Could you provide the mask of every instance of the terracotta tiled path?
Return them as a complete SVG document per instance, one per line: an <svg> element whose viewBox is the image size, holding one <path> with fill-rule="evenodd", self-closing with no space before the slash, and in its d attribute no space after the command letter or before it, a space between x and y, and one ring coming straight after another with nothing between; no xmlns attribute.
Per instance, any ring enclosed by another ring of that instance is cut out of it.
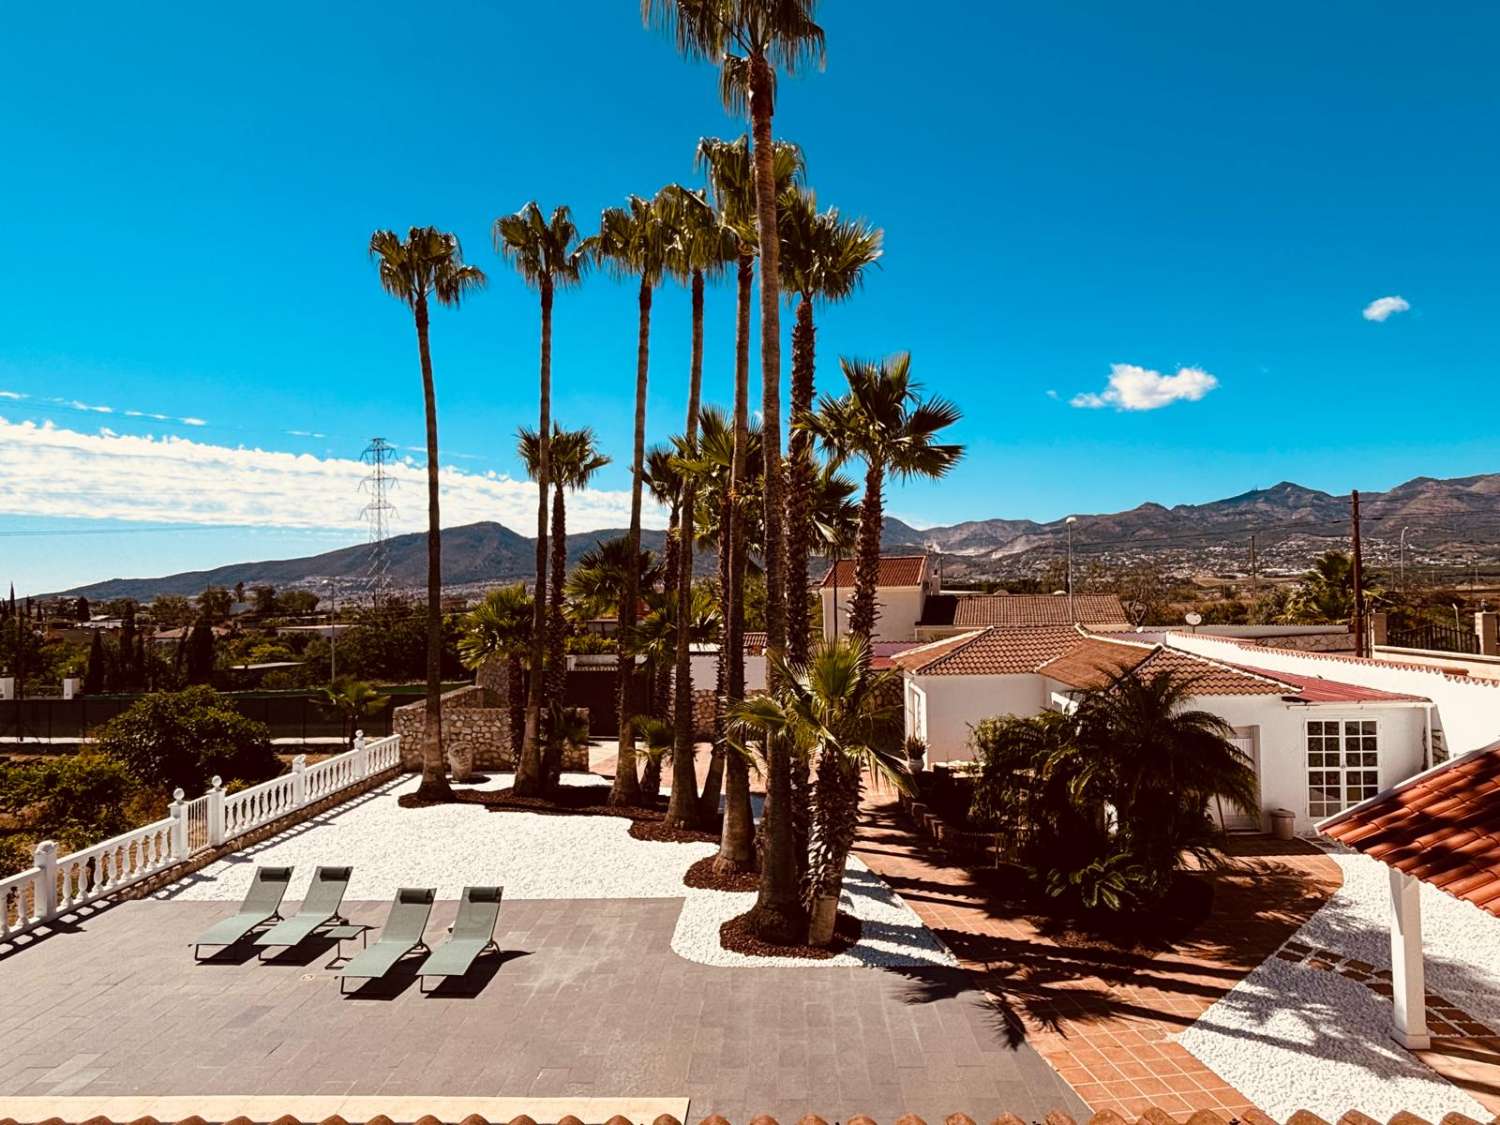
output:
<svg viewBox="0 0 1500 1125"><path fill-rule="evenodd" d="M1213 914L1176 947L1160 951L1128 952L1105 946L1062 945L1046 936L1028 919L1007 917L990 903L989 892L909 830L892 797L875 796L856 852L892 885L930 928L937 932L1004 1007L1013 1037L1031 1042L1095 1111L1110 1109L1134 1119L1151 1106L1182 1115L1200 1108L1236 1111L1254 1108L1246 1097L1168 1037L1187 1026L1289 937L1340 885L1338 865L1307 845L1254 838L1234 842L1235 862L1230 870L1197 876L1214 881Z"/></svg>

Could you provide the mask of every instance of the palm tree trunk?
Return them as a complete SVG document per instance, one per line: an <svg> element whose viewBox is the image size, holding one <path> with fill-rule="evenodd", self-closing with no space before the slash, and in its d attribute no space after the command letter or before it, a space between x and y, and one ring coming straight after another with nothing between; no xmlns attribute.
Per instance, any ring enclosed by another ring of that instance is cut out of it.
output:
<svg viewBox="0 0 1500 1125"><path fill-rule="evenodd" d="M765 530L764 538L767 608L768 689L775 690L773 660L784 654L786 634L786 600L782 512L780 408L779 247L773 157L772 114L773 72L763 53L751 56L750 95L760 268L760 294ZM760 939L777 944L794 944L803 936L804 916L799 898L791 812L791 754L784 738L768 739L766 820L767 840L758 897L748 923Z"/></svg>
<svg viewBox="0 0 1500 1125"><path fill-rule="evenodd" d="M799 300L792 337L792 365L790 407L792 426L788 439L788 461L786 507L787 657L792 664L806 664L809 655L811 630L808 598L811 506L810 498L814 483L814 468L811 436L799 427L811 412L815 390L814 355L814 326L811 301L805 292Z"/></svg>
<svg viewBox="0 0 1500 1125"><path fill-rule="evenodd" d="M566 518L564 486L560 480L553 480L553 509L551 535L552 554L549 577L546 682L546 695L555 713L563 707L566 696L567 668L565 646L564 588L566 569ZM560 731L549 728L544 759L544 782L550 788L558 783L561 771L563 745Z"/></svg>
<svg viewBox="0 0 1500 1125"><path fill-rule="evenodd" d="M856 837L860 791L860 777L857 768L841 760L836 750L824 749L819 756L812 832L810 870L807 886L810 916L808 942L813 945L828 945L833 938L847 857Z"/></svg>
<svg viewBox="0 0 1500 1125"><path fill-rule="evenodd" d="M879 572L880 543L883 517L883 465L873 461L867 468L864 496L861 500L854 588L849 619L849 633L868 642L873 634L877 616L876 597Z"/></svg>
<svg viewBox="0 0 1500 1125"><path fill-rule="evenodd" d="M787 658L794 664L806 664L810 651L811 623L808 603L811 494L815 482L811 436L799 426L811 412L814 394L814 328L811 298L804 292L799 299L792 339L793 350L790 403L792 427L788 440L789 448L786 503L787 601ZM811 781L807 759L799 757L792 762L791 789L794 851L799 885L806 884L810 825Z"/></svg>
<svg viewBox="0 0 1500 1125"><path fill-rule="evenodd" d="M510 732L510 746L513 762L519 763L524 745L524 720L526 693L523 662L517 655L509 655L507 659L507 701Z"/></svg>
<svg viewBox="0 0 1500 1125"><path fill-rule="evenodd" d="M727 651L726 703L740 702L744 694L744 616L748 534L741 499L744 488L749 441L748 402L750 316L754 261L748 254L738 259L735 368L734 437L729 486L726 503L729 552L724 641ZM722 752L725 756L725 807L719 852L713 867L723 875L749 869L755 862L754 836L755 830L747 765L735 750L725 747Z"/></svg>
<svg viewBox="0 0 1500 1125"><path fill-rule="evenodd" d="M550 393L551 328L553 294L550 281L544 277L541 286L541 323L538 452L538 503L533 632L531 643L531 668L525 718L525 735L522 754L514 781L514 790L517 796L537 796L544 788L540 727L540 714L546 650L546 611L550 450L551 438Z"/></svg>
<svg viewBox="0 0 1500 1125"><path fill-rule="evenodd" d="M418 295L415 305L415 318L422 373L425 411L428 503L427 647L423 745L421 754L422 778L416 795L423 800L452 801L454 796L448 781L442 746L441 664L442 654L441 581L441 532L439 498L439 474L436 400L428 337L428 312L425 293Z"/></svg>
<svg viewBox="0 0 1500 1125"><path fill-rule="evenodd" d="M635 664L636 625L639 597L639 567L642 494L649 356L649 341L652 288L643 276L638 295L639 314L638 347L632 467L631 517L628 531L624 588L618 615L618 760L609 800L611 805L636 806L641 798L634 745L632 693Z"/></svg>
<svg viewBox="0 0 1500 1125"><path fill-rule="evenodd" d="M690 624L692 597L696 491L695 478L691 472L682 473L679 525L679 552L676 591L677 624L675 662L674 735L672 792L665 821L670 825L690 828L700 823L695 763ZM703 353L704 282L702 270L694 270L691 283L692 323L690 377L685 438L689 454L696 456Z"/></svg>

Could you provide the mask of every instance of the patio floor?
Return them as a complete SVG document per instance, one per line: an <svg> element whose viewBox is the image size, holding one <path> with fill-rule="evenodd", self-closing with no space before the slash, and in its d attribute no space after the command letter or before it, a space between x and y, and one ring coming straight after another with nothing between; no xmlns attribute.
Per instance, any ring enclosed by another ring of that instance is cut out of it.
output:
<svg viewBox="0 0 1500 1125"><path fill-rule="evenodd" d="M785 1120L813 1112L835 1121L863 1111L885 1121L911 1111L933 1120L958 1111L986 1121L1006 1110L1036 1120L1054 1108L1078 1114L1085 1107L1034 1048L1009 1042L1002 1014L963 971L945 966L756 968L707 965L685 960L670 948L684 897L506 897L496 935L505 958L478 975L477 989L423 995L411 975L343 997L328 965L336 951L325 943L297 957L262 965L246 952L195 965L188 944L203 928L234 911L238 893L206 897L201 883L180 894L118 904L0 958L0 1096L92 1097L138 1094L463 1094L489 1097L690 1098L694 1117L717 1112L737 1121L767 1111ZM442 857L480 846L493 849L497 827L514 815L471 807L435 842L423 810L402 810L385 845L408 865L428 855L431 871L401 870L443 888L427 931L433 941L454 917L456 879ZM340 824L368 822L372 803L322 816L284 845L338 857ZM387 907L368 890L344 912L357 921L379 923Z"/></svg>

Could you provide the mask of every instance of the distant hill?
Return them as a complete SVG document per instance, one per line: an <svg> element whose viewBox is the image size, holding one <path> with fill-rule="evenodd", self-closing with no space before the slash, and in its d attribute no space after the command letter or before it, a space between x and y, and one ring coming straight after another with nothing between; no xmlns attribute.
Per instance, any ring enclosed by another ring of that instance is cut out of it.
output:
<svg viewBox="0 0 1500 1125"><path fill-rule="evenodd" d="M1350 499L1284 482L1211 503L1166 507L1151 502L1117 514L1080 514L1073 529L1076 555L1118 562L1149 558L1181 568L1220 571L1244 568L1250 535L1255 535L1262 573L1301 571L1318 552L1348 542ZM1412 560L1461 560L1477 553L1493 558L1500 546L1500 473L1444 480L1420 476L1386 492L1361 493L1362 523L1372 561L1390 561L1403 528L1408 528ZM886 550L920 550L931 544L944 555L947 574L1004 577L1036 569L1066 549L1066 522L986 519L920 530L888 517L882 534ZM64 591L94 599L128 596L146 600L159 594L195 595L209 585L268 584L281 588L322 586L328 578L346 579L353 593L369 573L370 547L360 544L305 558L241 563L154 578L119 578ZM443 580L447 587L470 587L533 577L535 541L495 522L481 522L443 531ZM426 568L425 534L411 533L388 540L389 575L393 587L415 590L425 585ZM568 538L569 565L596 542L625 534L622 529L571 534ZM644 531L643 546L660 551L665 537L661 531ZM712 572L713 555L699 553L700 572Z"/></svg>

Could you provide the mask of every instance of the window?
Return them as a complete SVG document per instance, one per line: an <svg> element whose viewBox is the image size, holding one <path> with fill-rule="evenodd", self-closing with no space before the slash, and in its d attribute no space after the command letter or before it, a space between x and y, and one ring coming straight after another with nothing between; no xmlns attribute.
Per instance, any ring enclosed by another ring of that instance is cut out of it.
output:
<svg viewBox="0 0 1500 1125"><path fill-rule="evenodd" d="M927 736L925 706L925 693L913 684L907 683L907 735L926 741Z"/></svg>
<svg viewBox="0 0 1500 1125"><path fill-rule="evenodd" d="M1373 720L1309 720L1307 727L1308 813L1315 820L1330 816L1375 795L1379 790L1377 722Z"/></svg>

